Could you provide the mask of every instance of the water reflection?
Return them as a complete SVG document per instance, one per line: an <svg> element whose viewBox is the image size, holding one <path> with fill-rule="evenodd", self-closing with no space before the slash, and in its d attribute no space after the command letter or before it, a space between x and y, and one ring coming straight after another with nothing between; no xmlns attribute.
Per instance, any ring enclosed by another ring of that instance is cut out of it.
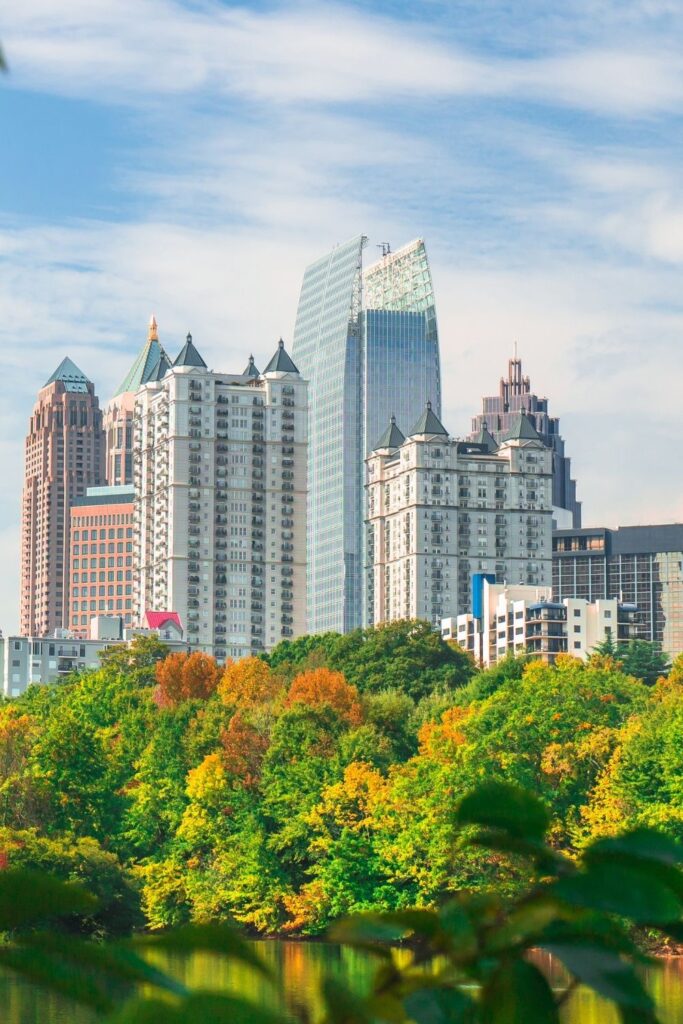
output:
<svg viewBox="0 0 683 1024"><path fill-rule="evenodd" d="M334 945L288 941L263 941L254 944L260 955L283 979L288 999L307 1005L316 1016L320 1012L319 987L323 975L330 974L348 982L359 992L365 991L371 982L374 966L368 955ZM193 988L230 990L271 1007L279 1006L279 996L270 984L247 966L228 963L221 957L207 954L198 954L189 957L177 955L155 955L154 962ZM5 1024L96 1024L97 1018L87 1010L79 1009L41 990L7 976L0 976L0 1020ZM661 1019L666 1024L681 1024L683 1020L683 961L667 959L660 968L645 971L645 980L656 1001ZM578 989L563 1011L563 1024L618 1024L618 1017L605 1002L584 989ZM554 987L561 988L565 980L563 969L548 956L538 955L535 961L547 972Z"/></svg>

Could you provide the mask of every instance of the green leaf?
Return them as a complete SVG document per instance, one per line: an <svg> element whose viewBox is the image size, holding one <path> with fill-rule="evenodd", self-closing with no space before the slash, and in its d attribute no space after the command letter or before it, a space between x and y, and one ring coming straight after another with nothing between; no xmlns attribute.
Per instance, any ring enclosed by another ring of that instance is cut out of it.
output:
<svg viewBox="0 0 683 1024"><path fill-rule="evenodd" d="M186 925L168 932L152 935L143 935L131 940L134 947L148 947L176 952L192 952L201 951L217 953L242 962L254 968L267 977L271 977L272 973L270 969L247 943L239 937L233 929L228 926L216 924Z"/></svg>
<svg viewBox="0 0 683 1024"><path fill-rule="evenodd" d="M178 1019L181 1024L287 1024L287 1018L280 1013L235 996L199 992L188 997L181 1005Z"/></svg>
<svg viewBox="0 0 683 1024"><path fill-rule="evenodd" d="M418 988L404 999L404 1006L409 1018L419 1024L471 1024L476 1020L476 1007L473 1001L460 991L451 987L440 986Z"/></svg>
<svg viewBox="0 0 683 1024"><path fill-rule="evenodd" d="M543 943L542 947L562 961L568 971L583 983L594 989L598 994L621 1005L648 1013L652 1012L653 1002L635 973L632 965L613 952L598 945Z"/></svg>
<svg viewBox="0 0 683 1024"><path fill-rule="evenodd" d="M457 899L452 899L443 905L438 914L441 928L450 941L455 956L459 959L472 956L477 950L477 940L476 933L469 916Z"/></svg>
<svg viewBox="0 0 683 1024"><path fill-rule="evenodd" d="M110 944L106 945L92 942L57 933L31 933L23 942L25 948L36 948L72 965L100 973L109 980L131 984L149 984L180 995L188 994L184 985L147 962L126 946Z"/></svg>
<svg viewBox="0 0 683 1024"><path fill-rule="evenodd" d="M593 862L603 858L626 857L640 861L644 860L672 866L683 863L683 846L663 833L648 828L640 828L618 836L600 839L590 845L585 851L583 856L585 863Z"/></svg>
<svg viewBox="0 0 683 1024"><path fill-rule="evenodd" d="M554 1024L559 1024L559 1012L551 988L543 975L536 967L522 960L513 960L505 963L493 973L483 988L481 999L481 1018L484 1024Z"/></svg>
<svg viewBox="0 0 683 1024"><path fill-rule="evenodd" d="M475 825L502 830L512 836L528 840L541 840L548 828L550 820L545 805L537 798L528 792L516 786L500 782L489 782L482 785L463 798L458 809L456 818L460 825Z"/></svg>
<svg viewBox="0 0 683 1024"><path fill-rule="evenodd" d="M327 934L328 940L368 950L376 955L387 958L391 958L391 952L383 944L396 942L405 937L410 930L407 926L399 924L391 920L389 915L367 914L355 915L341 920L332 925Z"/></svg>
<svg viewBox="0 0 683 1024"><path fill-rule="evenodd" d="M170 1003L157 999L140 999L132 1000L111 1016L106 1018L106 1024L162 1024L182 1024L182 1018L179 1009Z"/></svg>
<svg viewBox="0 0 683 1024"><path fill-rule="evenodd" d="M76 883L62 882L42 873L28 870L11 870L0 872L0 931L9 931L30 926L55 917L92 914L97 908L97 900Z"/></svg>
<svg viewBox="0 0 683 1024"><path fill-rule="evenodd" d="M600 861L594 864L584 873L560 879L552 888L551 893L569 905L618 914L638 924L664 924L680 917L683 910L683 901L673 890L650 872L631 866L618 863Z"/></svg>
<svg viewBox="0 0 683 1024"><path fill-rule="evenodd" d="M486 829L478 832L467 840L470 845L478 846L528 858L545 874L551 875L571 866L571 862L565 857L557 853L540 840L524 839L502 832L490 829Z"/></svg>
<svg viewBox="0 0 683 1024"><path fill-rule="evenodd" d="M25 948L14 944L0 948L0 965L37 985L66 997L78 1003L89 1006L100 1012L108 1012L112 1007L112 1001L102 982L46 953L39 949Z"/></svg>
<svg viewBox="0 0 683 1024"><path fill-rule="evenodd" d="M327 977L323 979L321 988L326 1010L326 1020L333 1024L370 1024L372 1018L366 1003L335 978Z"/></svg>

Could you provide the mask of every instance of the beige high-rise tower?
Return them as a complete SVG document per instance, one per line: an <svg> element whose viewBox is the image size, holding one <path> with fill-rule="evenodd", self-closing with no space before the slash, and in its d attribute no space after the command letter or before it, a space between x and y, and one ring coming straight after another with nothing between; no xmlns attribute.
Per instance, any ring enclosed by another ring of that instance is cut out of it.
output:
<svg viewBox="0 0 683 1024"><path fill-rule="evenodd" d="M104 483L104 437L101 412L93 384L67 356L39 392L29 424L25 445L25 472L22 498L20 632L24 636L43 636L68 625L69 597L69 563L70 505L74 498L85 495L87 487Z"/></svg>

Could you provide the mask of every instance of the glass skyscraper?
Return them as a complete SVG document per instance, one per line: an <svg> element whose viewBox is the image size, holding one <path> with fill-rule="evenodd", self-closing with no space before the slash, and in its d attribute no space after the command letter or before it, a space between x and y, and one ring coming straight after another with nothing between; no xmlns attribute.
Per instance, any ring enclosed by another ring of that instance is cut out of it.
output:
<svg viewBox="0 0 683 1024"><path fill-rule="evenodd" d="M363 274L362 255L367 239L359 235L306 268L298 307L292 356L309 385L308 628L311 632L335 631L346 632L363 624L363 585L364 458L382 434L392 413L404 430L409 430L422 413L428 399L440 416L440 383L438 341L432 284L423 241L418 239L395 253L387 252Z"/></svg>

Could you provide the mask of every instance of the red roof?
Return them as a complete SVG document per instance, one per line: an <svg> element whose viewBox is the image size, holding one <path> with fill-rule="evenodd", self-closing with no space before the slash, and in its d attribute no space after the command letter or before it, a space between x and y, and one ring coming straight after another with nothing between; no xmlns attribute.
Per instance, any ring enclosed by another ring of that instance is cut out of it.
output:
<svg viewBox="0 0 683 1024"><path fill-rule="evenodd" d="M144 619L149 629L161 629L166 623L171 622L176 625L182 632L182 628L179 616L177 612L156 611L146 611Z"/></svg>

